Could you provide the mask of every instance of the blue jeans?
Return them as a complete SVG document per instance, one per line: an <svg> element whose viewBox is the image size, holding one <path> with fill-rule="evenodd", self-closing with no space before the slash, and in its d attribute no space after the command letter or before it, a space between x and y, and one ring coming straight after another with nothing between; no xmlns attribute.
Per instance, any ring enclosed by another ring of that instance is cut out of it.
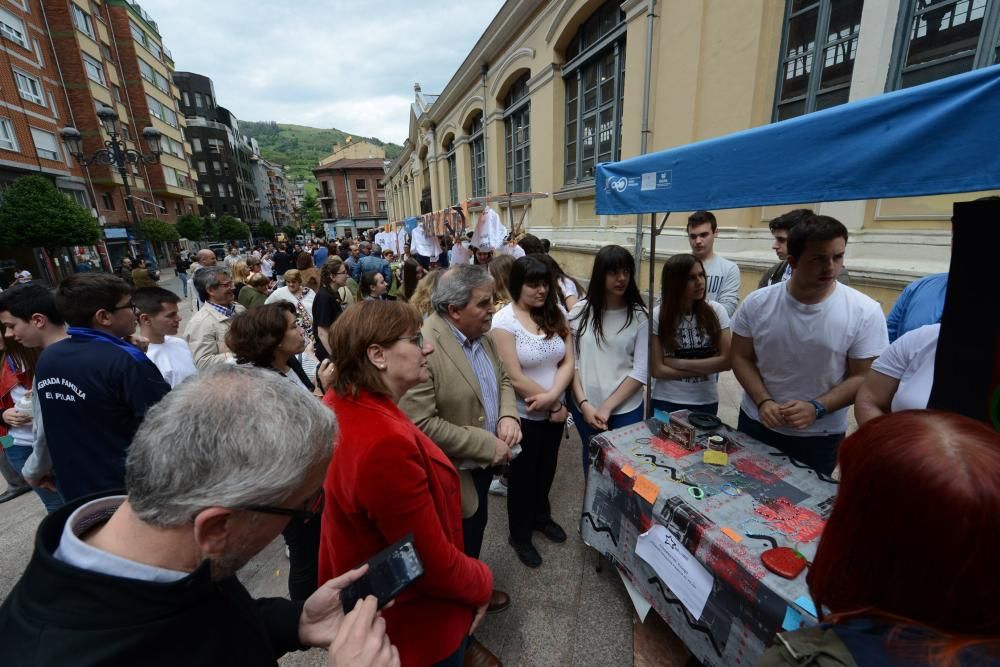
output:
<svg viewBox="0 0 1000 667"><path fill-rule="evenodd" d="M707 413L713 415L717 415L718 411L718 402L700 405L691 405L676 403L664 400L654 399L651 403L655 409L661 410L669 413L679 410L687 410Z"/></svg>
<svg viewBox="0 0 1000 667"><path fill-rule="evenodd" d="M580 436L582 445L582 459L584 474L586 479L589 470L590 462L589 448L590 440L600 432L594 429L586 423L582 415L576 407L574 400L568 400L567 404L573 416L574 423ZM608 424L608 430L612 430L640 422L643 418L643 407L641 403L637 408L625 413L611 415Z"/></svg>
<svg viewBox="0 0 1000 667"><path fill-rule="evenodd" d="M179 272L175 275L180 281L183 293L183 298L188 298L188 287L187 283L188 279L188 273Z"/></svg>
<svg viewBox="0 0 1000 667"><path fill-rule="evenodd" d="M434 665L433 667L462 667L464 661L465 649L470 640L469 638L465 638L460 644L454 653Z"/></svg>
<svg viewBox="0 0 1000 667"><path fill-rule="evenodd" d="M53 512L63 506L66 503L60 493L38 488L32 489L38 496L49 513ZM5 451L8 459L15 469L20 472L28 458L32 452L32 448L27 446L15 446L8 447Z"/></svg>
<svg viewBox="0 0 1000 667"><path fill-rule="evenodd" d="M827 435L803 436L792 436L776 432L768 428L761 423L751 418L741 409L739 415L738 430L763 443L772 446L791 458L827 475L831 474L836 465L839 443L844 437L843 433Z"/></svg>

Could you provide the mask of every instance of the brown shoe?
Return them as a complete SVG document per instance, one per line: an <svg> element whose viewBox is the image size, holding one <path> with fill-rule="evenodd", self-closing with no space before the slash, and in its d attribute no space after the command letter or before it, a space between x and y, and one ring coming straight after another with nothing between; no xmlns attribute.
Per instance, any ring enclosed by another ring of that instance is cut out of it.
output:
<svg viewBox="0 0 1000 667"><path fill-rule="evenodd" d="M497 613L505 610L510 606L511 600L509 595L503 591L493 590L491 596L487 609L487 613Z"/></svg>
<svg viewBox="0 0 1000 667"><path fill-rule="evenodd" d="M466 647L464 655L463 667L502 667L502 663L493 653L477 640L471 639Z"/></svg>

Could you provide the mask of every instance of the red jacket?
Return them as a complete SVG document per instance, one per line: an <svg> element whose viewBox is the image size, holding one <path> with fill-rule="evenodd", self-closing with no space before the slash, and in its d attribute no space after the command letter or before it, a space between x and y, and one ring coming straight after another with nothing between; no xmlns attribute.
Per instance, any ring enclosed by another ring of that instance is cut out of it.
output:
<svg viewBox="0 0 1000 667"><path fill-rule="evenodd" d="M426 573L398 597L394 605L384 612L389 638L397 648L403 665L425 666L451 656L468 633L477 607L487 603L493 587L493 575L485 564L464 554L458 473L448 458L388 399L363 392L356 398L328 393L324 400L336 413L341 433L323 486L326 495L319 560L320 583L357 566L411 532Z"/></svg>

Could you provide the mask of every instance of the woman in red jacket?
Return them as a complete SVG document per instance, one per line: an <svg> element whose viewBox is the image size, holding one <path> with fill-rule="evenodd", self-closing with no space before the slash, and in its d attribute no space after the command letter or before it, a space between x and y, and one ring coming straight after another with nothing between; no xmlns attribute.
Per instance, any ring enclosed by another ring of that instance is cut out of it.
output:
<svg viewBox="0 0 1000 667"><path fill-rule="evenodd" d="M337 376L324 401L336 412L341 432L325 481L326 506L323 514L319 569L320 583L348 571L411 532L426 573L405 591L384 612L387 633L399 652L402 665L461 664L466 640L485 613L493 587L492 574L485 564L464 554L461 516L459 475L450 461L395 405L405 392L427 378L426 356L434 351L420 336L422 318L414 307L399 301L369 301L356 304L344 312L330 330L330 354Z"/></svg>

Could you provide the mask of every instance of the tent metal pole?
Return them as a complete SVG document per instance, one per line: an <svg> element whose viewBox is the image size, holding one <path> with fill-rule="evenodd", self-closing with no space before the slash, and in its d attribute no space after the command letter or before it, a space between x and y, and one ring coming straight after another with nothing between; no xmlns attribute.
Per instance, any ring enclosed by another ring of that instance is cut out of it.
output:
<svg viewBox="0 0 1000 667"><path fill-rule="evenodd" d="M652 392L653 380L652 373L653 351L653 330L654 324L652 315L655 302L655 274L656 240L669 216L669 212L664 215L659 227L656 223L656 213L651 214L650 223L650 245L648 279L648 291L647 306L649 310L647 321L648 334L647 339L647 380L645 388L644 419L649 419L652 414Z"/></svg>
<svg viewBox="0 0 1000 667"><path fill-rule="evenodd" d="M646 23L646 38L644 58L644 70L640 146L640 155L645 155L648 151L650 94L653 41L654 36L653 21L656 16L654 10L656 0L647 0ZM636 227L634 255L640 267L643 243L643 214L638 214L635 221Z"/></svg>

